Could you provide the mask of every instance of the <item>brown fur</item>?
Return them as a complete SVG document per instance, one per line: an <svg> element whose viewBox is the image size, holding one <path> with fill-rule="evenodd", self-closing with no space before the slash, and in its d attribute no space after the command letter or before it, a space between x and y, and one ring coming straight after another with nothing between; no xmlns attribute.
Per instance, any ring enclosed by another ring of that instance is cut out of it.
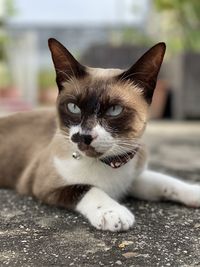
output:
<svg viewBox="0 0 200 267"><path fill-rule="evenodd" d="M40 110L42 111L37 111L22 113L17 113L17 114L1 118L0 121L0 186L7 187L14 187L16 184L16 182L33 159L37 154L49 144L55 133L56 129L56 112L53 110Z"/></svg>

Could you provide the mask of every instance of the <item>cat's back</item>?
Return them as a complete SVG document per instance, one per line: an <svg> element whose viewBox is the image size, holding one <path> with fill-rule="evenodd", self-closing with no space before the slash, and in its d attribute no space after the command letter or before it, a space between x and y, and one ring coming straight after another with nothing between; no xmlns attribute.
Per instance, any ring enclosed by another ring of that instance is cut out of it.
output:
<svg viewBox="0 0 200 267"><path fill-rule="evenodd" d="M22 112L0 118L0 186L7 186L8 182L12 180L17 178L22 172L26 166L36 154L49 144L56 130L56 113L55 109L43 109L27 112Z"/></svg>
<svg viewBox="0 0 200 267"><path fill-rule="evenodd" d="M21 137L22 135L25 136L27 132L28 133L34 136L36 134L37 137L41 137L41 134L50 135L52 136L52 132L56 131L55 130L56 124L56 113L55 109L51 108L47 109L37 109L32 111L24 112L20 112L16 113L6 116L0 118L0 140L6 136L6 137L13 136L14 133L15 138Z"/></svg>

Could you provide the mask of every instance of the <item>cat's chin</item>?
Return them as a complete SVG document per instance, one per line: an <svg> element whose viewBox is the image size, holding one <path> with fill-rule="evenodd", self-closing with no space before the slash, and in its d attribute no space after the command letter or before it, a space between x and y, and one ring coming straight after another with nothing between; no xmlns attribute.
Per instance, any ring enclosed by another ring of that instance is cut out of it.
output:
<svg viewBox="0 0 200 267"><path fill-rule="evenodd" d="M95 148L91 147L93 146L86 145L82 143L81 143L77 145L79 150L82 152L80 153L88 157L98 158L102 156L103 154L103 153L96 151Z"/></svg>

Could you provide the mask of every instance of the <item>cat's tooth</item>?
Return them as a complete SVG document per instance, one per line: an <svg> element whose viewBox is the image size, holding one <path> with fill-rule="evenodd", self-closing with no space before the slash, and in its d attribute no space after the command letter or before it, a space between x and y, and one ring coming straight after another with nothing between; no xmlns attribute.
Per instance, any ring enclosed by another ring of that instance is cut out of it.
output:
<svg viewBox="0 0 200 267"><path fill-rule="evenodd" d="M113 162L111 162L111 167L114 168L115 168L115 166Z"/></svg>
<svg viewBox="0 0 200 267"><path fill-rule="evenodd" d="M120 162L116 162L115 165L117 167L118 167L122 164Z"/></svg>

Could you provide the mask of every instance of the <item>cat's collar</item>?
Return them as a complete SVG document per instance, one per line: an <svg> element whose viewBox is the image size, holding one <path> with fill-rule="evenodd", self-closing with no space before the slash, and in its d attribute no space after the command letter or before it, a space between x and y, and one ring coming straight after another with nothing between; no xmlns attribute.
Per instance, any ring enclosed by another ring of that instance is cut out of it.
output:
<svg viewBox="0 0 200 267"><path fill-rule="evenodd" d="M130 161L132 159L133 159L137 152L139 148L134 149L133 151L122 154L111 156L106 157L102 159L99 160L104 163L113 168L118 168L124 165Z"/></svg>
<svg viewBox="0 0 200 267"><path fill-rule="evenodd" d="M112 156L108 156L99 160L103 163L104 163L113 168L118 168L124 165L132 159L136 154L139 148L137 148L133 150L133 151L122 154ZM75 152L72 154L73 158L74 158L78 160L81 159L81 154L80 156L79 152Z"/></svg>

